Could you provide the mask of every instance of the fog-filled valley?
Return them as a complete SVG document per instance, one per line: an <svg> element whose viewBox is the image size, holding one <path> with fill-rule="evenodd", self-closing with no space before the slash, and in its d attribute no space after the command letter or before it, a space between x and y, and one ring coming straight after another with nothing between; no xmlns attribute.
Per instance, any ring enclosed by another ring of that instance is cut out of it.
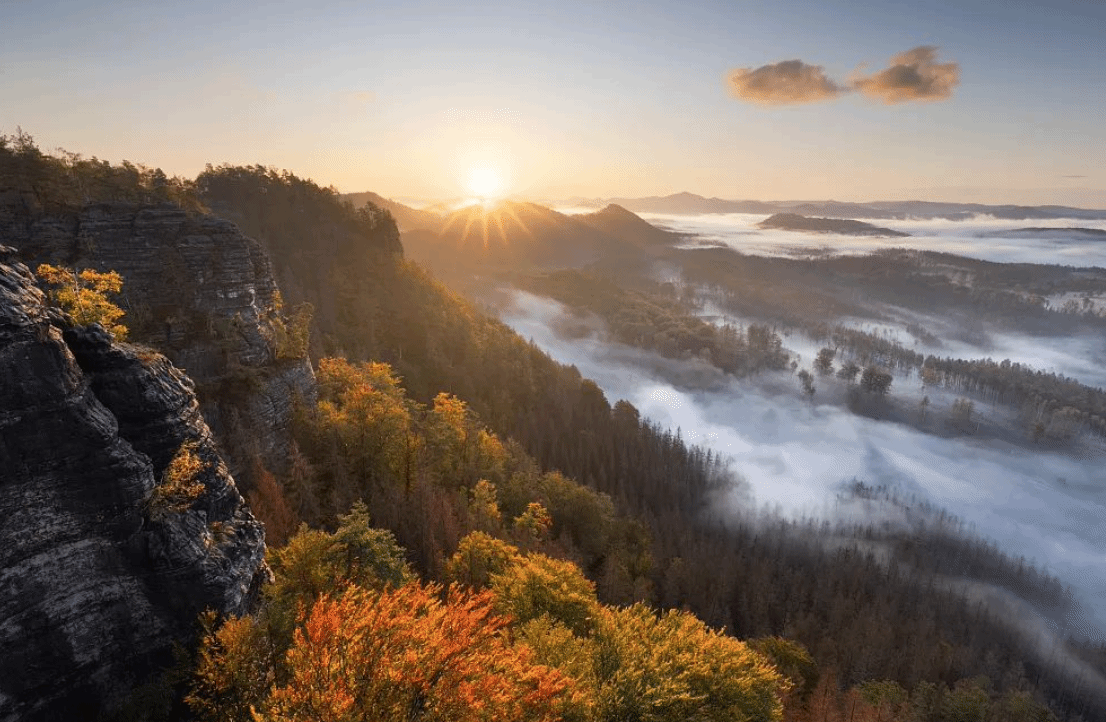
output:
<svg viewBox="0 0 1106 722"><path fill-rule="evenodd" d="M1010 220L981 215L964 220L933 218L875 220L876 225L909 235L905 237L861 237L830 234L817 234L761 229L756 225L765 219L765 214L738 213L689 215L642 213L641 217L659 226L681 233L694 234L693 244L716 243L745 253L786 256L861 254L883 249L906 248L947 253L996 262L1064 265L1077 267L1106 266L1106 220L1097 219L1057 218L1022 220ZM577 212L585 209L567 208Z"/></svg>
<svg viewBox="0 0 1106 722"><path fill-rule="evenodd" d="M1106 318L1098 304L1106 294L1106 246L1098 236L1106 223L1093 219L1004 220L991 217L877 221L910 237L880 238L759 228L763 214L641 215L671 234L666 251L651 247L645 263L597 262L576 271L490 263L474 272L475 284L458 281L526 339L598 383L610 400L625 399L653 422L725 458L733 477L702 509L701 517L723 524L811 524L803 534L829 547L854 546L895 566L894 540L949 536L992 546L1011 566L991 576L965 570L938 581L990 609L1047 656L1067 658L1055 645L1065 636L1100 643L1106 638L1106 471L1106 427L1091 418L1101 411L1106 385ZM1018 563L1038 566L1069 590L1074 604L1056 607L1010 590L1009 581ZM729 363L727 354L752 354L753 328L774 336L785 361ZM950 292L932 299L910 295L900 284L919 284L942 278ZM1103 689L1103 675L1068 657L1067 672ZM880 389L856 375L864 368L884 370L892 381ZM588 219L592 209L571 209L570 216ZM996 380L1011 369L1017 380ZM1042 391L1050 383L1068 390Z"/></svg>
<svg viewBox="0 0 1106 722"><path fill-rule="evenodd" d="M575 365L586 377L595 379L611 399L627 399L647 417L682 434L688 442L716 450L732 460L739 483L719 495L708 513L755 518L760 512L794 518L846 519L903 524L901 506L929 506L948 511L964 522L963 532L996 542L1004 553L1037 563L1072 587L1089 616L1064 621L1070 631L1101 640L1106 620L1106 577L1099 572L1106 552L1106 508L1104 504L1102 460L1106 445L1101 438L1086 439L1075 450L1032 449L1003 440L978 439L968 429L951 437L928 434L904 424L852 413L841 400L843 383L821 378L813 403L803 398L791 372L772 372L739 381L700 361L670 360L604 339L601 331L582 335L557 333L573 320L562 305L524 293L513 294L500 316L560 362ZM915 413L920 395L916 376L895 379L894 402ZM849 502L856 483L881 488L897 502L867 504L861 511ZM931 392L930 415L948 416L957 395ZM1000 408L979 412L1001 414Z"/></svg>

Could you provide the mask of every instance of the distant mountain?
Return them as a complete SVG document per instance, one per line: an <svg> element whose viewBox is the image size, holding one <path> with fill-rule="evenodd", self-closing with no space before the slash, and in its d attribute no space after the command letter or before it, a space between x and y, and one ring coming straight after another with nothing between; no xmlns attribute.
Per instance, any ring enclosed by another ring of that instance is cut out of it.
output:
<svg viewBox="0 0 1106 722"><path fill-rule="evenodd" d="M612 203L597 212L573 216L574 219L616 238L636 246L658 246L669 245L680 239L680 235L654 226L622 206Z"/></svg>
<svg viewBox="0 0 1106 722"><path fill-rule="evenodd" d="M454 211L445 218L439 233L408 235L404 238L406 250L416 259L424 258L434 265L447 259L462 264L556 267L583 265L599 258L601 251L614 249L622 244L611 236L574 218L533 203L503 201L491 206L478 203Z"/></svg>
<svg viewBox="0 0 1106 722"><path fill-rule="evenodd" d="M798 204L781 203L786 212L810 217L833 218L860 218L890 220L895 219L905 219L907 214L895 210L879 209L872 206L858 203L838 202L833 200L824 202L806 202Z"/></svg>
<svg viewBox="0 0 1106 722"><path fill-rule="evenodd" d="M343 198L352 202L355 208L359 208L370 202L377 206L390 211L400 231L404 231L422 229L439 230L444 220L443 216L432 211L416 209L398 202L387 199L373 192L362 192L358 193L343 194Z"/></svg>
<svg viewBox="0 0 1106 722"><path fill-rule="evenodd" d="M1039 238L1044 237L1058 237L1069 238L1082 236L1088 240L1106 241L1106 230L1081 227L1067 227L1063 228L1053 227L1027 227L1022 228L989 232L981 234L988 237L1004 237L1008 238L1025 237Z"/></svg>
<svg viewBox="0 0 1106 722"><path fill-rule="evenodd" d="M1075 218L1091 220L1106 219L1106 210L1083 209L1064 206L1054 206L991 205L968 203L950 203L919 201L894 201L863 204L874 209L892 212L895 218L942 218L952 220L964 220L977 215L986 215L1005 220L1017 220ZM853 217L874 217L856 213Z"/></svg>
<svg viewBox="0 0 1106 722"><path fill-rule="evenodd" d="M759 228L819 233L835 233L847 235L868 236L904 237L909 234L855 220L828 218L812 218L800 215L788 213L779 213L772 216L757 224Z"/></svg>
<svg viewBox="0 0 1106 722"><path fill-rule="evenodd" d="M709 198L686 192L665 196L633 199L623 198L613 198L608 200L608 204L616 204L636 213L700 214L705 213L774 213L780 210L779 205L756 201L726 200L718 198Z"/></svg>
<svg viewBox="0 0 1106 722"><path fill-rule="evenodd" d="M636 198L610 198L607 203L616 204L636 213L662 213L683 215L721 213L748 213L763 214L790 213L813 217L853 219L859 218L888 220L931 219L965 220L978 215L986 215L1006 220L1023 220L1069 218L1092 220L1106 220L1106 210L1085 209L1053 205L1040 206L996 205L918 201L879 201L860 203L833 201L778 201L728 200L715 197L707 198L693 193L683 192L671 195ZM577 198L561 203L578 206L601 205L601 201Z"/></svg>

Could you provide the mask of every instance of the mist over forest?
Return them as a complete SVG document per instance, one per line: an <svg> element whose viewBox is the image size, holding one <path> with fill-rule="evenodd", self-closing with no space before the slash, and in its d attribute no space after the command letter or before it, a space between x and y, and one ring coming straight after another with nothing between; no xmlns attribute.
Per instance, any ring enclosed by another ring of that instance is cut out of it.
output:
<svg viewBox="0 0 1106 722"><path fill-rule="evenodd" d="M714 501L713 513L753 517L763 513L799 518L849 519L858 511L849 504L854 483L883 487L899 503L873 504L863 510L864 519L902 524L900 506L926 505L948 511L965 523L960 531L996 542L1005 553L1041 564L1072 587L1090 617L1070 621L1073 630L1101 640L1106 623L1106 578L1098 573L1106 548L1106 511L1101 494L1103 439L1089 439L1075 452L1030 449L1002 440L981 440L970 434L947 438L924 433L907 425L856 414L844 408L842 384L823 378L813 403L801 397L792 373L768 372L751 380L738 381L701 361L677 361L615 343L589 330L586 335L557 333L573 321L570 313L559 303L517 292L500 315L511 327L563 363L575 365L612 399L627 399L647 417L681 434L688 442L719 451L732 461L737 483ZM917 377L898 377L891 389L898 402L913 409L921 396ZM932 393L931 415L948 415L957 395ZM806 359L813 358L814 343L792 344L785 338L784 345Z"/></svg>

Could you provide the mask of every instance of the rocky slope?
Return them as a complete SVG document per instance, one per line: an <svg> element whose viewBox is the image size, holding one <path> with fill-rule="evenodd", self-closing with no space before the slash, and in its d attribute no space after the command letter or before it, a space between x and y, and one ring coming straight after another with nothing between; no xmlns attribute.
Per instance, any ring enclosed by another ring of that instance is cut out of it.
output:
<svg viewBox="0 0 1106 722"><path fill-rule="evenodd" d="M17 248L19 259L33 268L40 263L118 271L125 280L120 304L128 313L122 322L131 329L131 338L157 348L196 382L203 414L226 453L233 474L246 475L257 460L276 472L282 469L289 457L291 412L295 397L312 398L314 391L313 373L304 353L283 354L276 337L278 291L269 259L257 242L243 235L233 223L212 216L190 213L169 204L104 203L44 210L26 195L9 194L0 198L0 242Z"/></svg>
<svg viewBox="0 0 1106 722"><path fill-rule="evenodd" d="M99 327L64 330L63 318L47 307L27 267L14 262L14 248L0 248L0 720L90 719L120 703L135 686L149 680L171 657L172 644L195 635L197 614L207 608L230 614L245 612L267 574L263 530L246 507L202 417L190 380L160 355L140 347L114 343ZM194 499L167 494L165 469L187 443L200 462L190 481L198 485Z"/></svg>

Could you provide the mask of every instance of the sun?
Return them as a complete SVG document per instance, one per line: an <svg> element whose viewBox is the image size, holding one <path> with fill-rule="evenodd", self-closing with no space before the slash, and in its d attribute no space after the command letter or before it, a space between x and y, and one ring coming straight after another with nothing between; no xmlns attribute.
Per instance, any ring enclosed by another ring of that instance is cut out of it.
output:
<svg viewBox="0 0 1106 722"><path fill-rule="evenodd" d="M468 173L465 186L469 192L482 199L494 198L502 194L505 186L503 175L498 169L487 165L472 167Z"/></svg>

